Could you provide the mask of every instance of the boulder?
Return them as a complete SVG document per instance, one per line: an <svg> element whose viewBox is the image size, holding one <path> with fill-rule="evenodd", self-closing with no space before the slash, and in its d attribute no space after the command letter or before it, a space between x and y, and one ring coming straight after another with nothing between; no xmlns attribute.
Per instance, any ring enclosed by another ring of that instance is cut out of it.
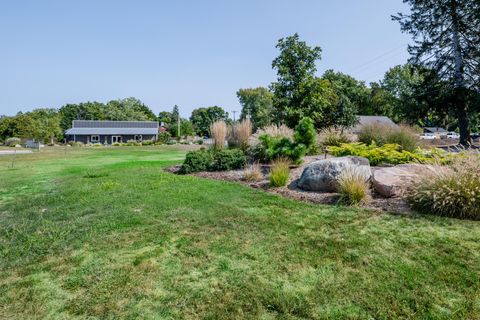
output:
<svg viewBox="0 0 480 320"><path fill-rule="evenodd" d="M433 170L432 166L417 164L403 164L392 167L376 168L373 170L372 183L375 190L382 196L387 197L400 196L404 194L407 189L420 175L426 171Z"/></svg>
<svg viewBox="0 0 480 320"><path fill-rule="evenodd" d="M313 162L306 166L298 182L298 187L304 190L311 191L334 192L337 190L339 175L349 167L356 167L365 176L365 180L368 181L371 177L371 171L368 159L362 157L352 156L348 156L346 157L342 157L326 159Z"/></svg>

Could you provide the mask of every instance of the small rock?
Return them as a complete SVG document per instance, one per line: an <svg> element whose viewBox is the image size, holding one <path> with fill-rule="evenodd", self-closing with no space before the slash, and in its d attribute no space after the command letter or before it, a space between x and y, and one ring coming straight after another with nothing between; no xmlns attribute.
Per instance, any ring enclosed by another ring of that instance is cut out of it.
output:
<svg viewBox="0 0 480 320"><path fill-rule="evenodd" d="M333 192L337 190L338 180L341 173L346 169L350 167L357 167L364 175L367 182L371 177L371 172L368 159L362 157L350 156L342 157L326 159L313 162L306 166L298 182L298 187L304 190L311 191Z"/></svg>

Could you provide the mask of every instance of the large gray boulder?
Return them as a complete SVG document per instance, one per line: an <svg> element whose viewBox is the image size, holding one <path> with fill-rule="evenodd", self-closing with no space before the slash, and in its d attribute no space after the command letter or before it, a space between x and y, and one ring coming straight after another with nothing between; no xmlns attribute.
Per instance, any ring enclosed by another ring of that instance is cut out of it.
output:
<svg viewBox="0 0 480 320"><path fill-rule="evenodd" d="M298 187L304 190L311 191L333 192L337 191L339 175L347 169L353 167L364 176L367 182L371 177L371 171L368 159L362 157L352 156L347 156L316 161L306 166L298 182Z"/></svg>
<svg viewBox="0 0 480 320"><path fill-rule="evenodd" d="M375 190L381 195L385 197L401 196L406 192L409 186L417 180L419 176L429 171L434 171L433 167L428 165L414 164L403 164L392 167L376 168L373 170L372 183Z"/></svg>

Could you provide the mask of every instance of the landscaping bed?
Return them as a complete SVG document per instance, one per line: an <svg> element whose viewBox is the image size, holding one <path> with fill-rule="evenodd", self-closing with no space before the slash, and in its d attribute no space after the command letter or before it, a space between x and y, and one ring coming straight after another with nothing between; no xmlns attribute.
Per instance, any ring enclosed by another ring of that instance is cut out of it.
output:
<svg viewBox="0 0 480 320"><path fill-rule="evenodd" d="M292 167L290 173L289 181L286 187L271 188L268 177L268 173L271 165L261 165L263 177L260 181L251 182L244 179L244 170L212 171L205 171L193 173L191 175L204 178L240 183L256 189L262 189L267 192L280 195L288 198L309 203L330 205L338 203L341 194L334 192L325 192L305 191L298 187L297 183L305 167L315 161L325 159L325 155L317 155L313 156L305 156L301 165ZM370 201L361 207L400 214L410 214L411 211L404 197L396 196L385 198L372 189ZM166 168L166 172L178 173L181 167L178 165ZM371 168L373 172L385 167L380 166ZM326 158L333 158L329 154Z"/></svg>

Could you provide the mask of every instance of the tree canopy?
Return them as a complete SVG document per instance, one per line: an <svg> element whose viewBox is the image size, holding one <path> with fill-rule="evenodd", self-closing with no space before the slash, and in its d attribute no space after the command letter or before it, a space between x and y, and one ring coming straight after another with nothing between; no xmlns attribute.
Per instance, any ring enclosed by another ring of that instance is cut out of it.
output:
<svg viewBox="0 0 480 320"><path fill-rule="evenodd" d="M221 120L228 121L228 113L221 108L217 106L212 106L210 107L205 107L194 109L192 112L190 119L194 127L197 134L201 136L208 136L209 134L211 124L217 120Z"/></svg>
<svg viewBox="0 0 480 320"><path fill-rule="evenodd" d="M437 78L445 83L451 88L450 92L452 97L451 111L455 111L460 131L460 143L466 146L469 142L469 118L476 112L470 108L469 100L471 91L478 92L480 88L480 2L476 0L404 0L403 2L409 5L411 11L407 14L399 13L392 18L400 23L401 30L411 35L415 42L408 48L411 55L411 64L421 65L434 71L438 76Z"/></svg>
<svg viewBox="0 0 480 320"><path fill-rule="evenodd" d="M255 88L241 89L237 91L237 96L242 107L240 118L243 119L249 117L253 125L254 129L265 127L271 123L273 117L272 113L273 105L273 94L267 88L263 87L259 87Z"/></svg>

